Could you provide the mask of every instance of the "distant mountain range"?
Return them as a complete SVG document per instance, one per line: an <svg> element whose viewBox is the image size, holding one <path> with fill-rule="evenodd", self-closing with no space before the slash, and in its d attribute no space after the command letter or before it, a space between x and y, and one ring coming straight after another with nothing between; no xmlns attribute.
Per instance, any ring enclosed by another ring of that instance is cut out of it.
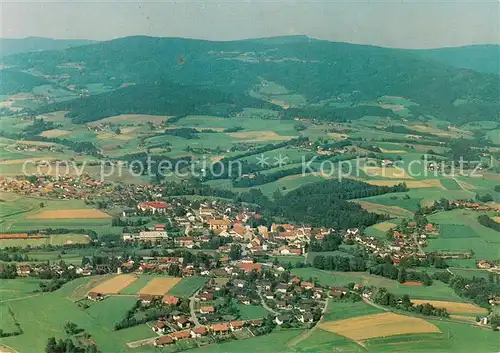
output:
<svg viewBox="0 0 500 353"><path fill-rule="evenodd" d="M351 104L353 108L368 104L383 96L395 96L404 97L418 104L411 108L413 115L430 115L450 121L500 120L500 77L494 69L499 57L495 55L497 46L482 46L429 50L402 50L317 40L304 36L281 37L221 42L176 38L162 38L136 36L57 50L22 53L5 57L4 62L10 69L2 71L11 77L19 72L43 73L46 79L61 87L86 87L98 84L106 87L107 92L94 95L83 100L53 103L43 110L74 109L71 115L78 122L92 121L111 114L130 113L171 114L210 113L220 104L225 105L224 111L236 111L247 105L271 107L278 110L277 99L256 95L254 90L265 82L272 82L285 88L288 95L301 95L317 114L322 114L328 119L335 120L336 103ZM15 90L3 90L2 94L10 94L37 84L35 79L24 85L13 85ZM184 93L179 95L167 87L176 87ZM142 99L149 94L157 99Z"/></svg>
<svg viewBox="0 0 500 353"><path fill-rule="evenodd" d="M438 61L457 68L464 68L486 73L491 73L500 75L500 45L473 45L469 46L445 48L422 50L412 50L411 52L421 56L423 58Z"/></svg>
<svg viewBox="0 0 500 353"><path fill-rule="evenodd" d="M98 41L87 40L67 39L56 39L37 37L27 37L29 38L15 39L0 38L0 57L21 53L49 50L62 50L71 47L95 43Z"/></svg>

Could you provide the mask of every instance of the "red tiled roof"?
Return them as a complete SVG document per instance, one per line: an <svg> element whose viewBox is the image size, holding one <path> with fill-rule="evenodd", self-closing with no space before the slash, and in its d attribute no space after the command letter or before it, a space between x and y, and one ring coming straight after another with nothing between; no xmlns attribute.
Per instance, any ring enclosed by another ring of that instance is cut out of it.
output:
<svg viewBox="0 0 500 353"><path fill-rule="evenodd" d="M237 265L238 268L241 269L246 272L250 272L255 269L257 272L261 272L262 266L261 264L253 263L247 263L239 262Z"/></svg>

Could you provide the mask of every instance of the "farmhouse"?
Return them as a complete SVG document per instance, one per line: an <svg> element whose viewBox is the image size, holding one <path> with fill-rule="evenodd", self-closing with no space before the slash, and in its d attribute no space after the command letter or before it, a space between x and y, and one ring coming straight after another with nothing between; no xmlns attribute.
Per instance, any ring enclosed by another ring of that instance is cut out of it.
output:
<svg viewBox="0 0 500 353"><path fill-rule="evenodd" d="M156 339L154 345L157 347L162 347L166 345L168 345L174 343L174 340L169 336L163 336L161 337Z"/></svg>
<svg viewBox="0 0 500 353"><path fill-rule="evenodd" d="M150 241L163 240L168 239L168 235L166 231L162 230L149 230L147 231L141 231L139 234L139 240L144 241Z"/></svg>
<svg viewBox="0 0 500 353"><path fill-rule="evenodd" d="M214 313L215 311L215 307L213 306L202 306L199 311L200 311L201 314L205 314Z"/></svg>
<svg viewBox="0 0 500 353"><path fill-rule="evenodd" d="M217 323L211 326L211 331L215 334L225 334L229 332L230 331L230 327L228 323Z"/></svg>
<svg viewBox="0 0 500 353"><path fill-rule="evenodd" d="M100 301L104 299L104 296L100 293L93 292L89 292L87 296L87 299L93 301Z"/></svg>
<svg viewBox="0 0 500 353"><path fill-rule="evenodd" d="M179 304L179 298L174 296L168 295L164 295L162 299L162 303L165 304L169 305L173 305L175 306Z"/></svg>
<svg viewBox="0 0 500 353"><path fill-rule="evenodd" d="M215 231L219 231L228 230L231 224L231 223L229 220L225 219L210 219L209 221L208 219L209 229Z"/></svg>
<svg viewBox="0 0 500 353"><path fill-rule="evenodd" d="M182 331L177 331L171 334L172 338L175 340L180 340L185 339L190 337L190 330L184 330Z"/></svg>
<svg viewBox="0 0 500 353"><path fill-rule="evenodd" d="M166 213L167 210L172 209L172 207L170 204L163 201L151 201L147 202L140 202L137 206L138 209L144 212L152 212L153 214L158 213Z"/></svg>
<svg viewBox="0 0 500 353"><path fill-rule="evenodd" d="M230 323L230 327L232 331L234 331L242 329L245 323L245 321L231 321Z"/></svg>
<svg viewBox="0 0 500 353"><path fill-rule="evenodd" d="M199 327L192 328L190 333L192 338L201 338L202 336L206 336L208 333L206 326L197 326Z"/></svg>
<svg viewBox="0 0 500 353"><path fill-rule="evenodd" d="M152 326L152 330L156 332L160 332L165 333L168 329L168 327L164 321L159 321L154 325Z"/></svg>

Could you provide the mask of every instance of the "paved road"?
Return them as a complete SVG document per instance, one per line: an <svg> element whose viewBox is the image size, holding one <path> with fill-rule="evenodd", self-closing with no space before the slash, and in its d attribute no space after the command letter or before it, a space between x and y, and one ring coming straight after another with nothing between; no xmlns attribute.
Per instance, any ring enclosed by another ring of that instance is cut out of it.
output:
<svg viewBox="0 0 500 353"><path fill-rule="evenodd" d="M269 312L275 315L279 315L280 314L268 306L265 302L264 298L263 298L261 293L261 289L259 288L257 291L258 294L261 300L261 303L264 308Z"/></svg>
<svg viewBox="0 0 500 353"><path fill-rule="evenodd" d="M198 295L198 294L200 290L198 290L189 298L190 300L189 306L190 308L190 315L191 321L196 325L194 326L199 326L200 324L196 316L195 309L194 310L195 300L195 296Z"/></svg>
<svg viewBox="0 0 500 353"><path fill-rule="evenodd" d="M327 298L325 302L325 304L322 310L322 315L321 317L312 328L293 339L286 345L290 347L295 346L302 341L308 338L318 327L320 322L321 322L326 311L328 306L329 298Z"/></svg>

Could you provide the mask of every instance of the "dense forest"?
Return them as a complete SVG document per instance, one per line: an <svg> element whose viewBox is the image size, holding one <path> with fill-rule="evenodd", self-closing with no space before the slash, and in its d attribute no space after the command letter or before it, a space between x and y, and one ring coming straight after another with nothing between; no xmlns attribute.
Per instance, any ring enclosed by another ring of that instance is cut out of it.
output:
<svg viewBox="0 0 500 353"><path fill-rule="evenodd" d="M81 124L98 120L105 117L123 114L137 114L168 115L180 116L191 115L210 115L229 116L245 107L280 109L272 104L248 96L244 94L229 93L211 88L188 86L157 78L155 81L126 87L113 91L68 101L54 103L40 109L38 113L61 110L67 110L71 112L66 115L76 123Z"/></svg>

